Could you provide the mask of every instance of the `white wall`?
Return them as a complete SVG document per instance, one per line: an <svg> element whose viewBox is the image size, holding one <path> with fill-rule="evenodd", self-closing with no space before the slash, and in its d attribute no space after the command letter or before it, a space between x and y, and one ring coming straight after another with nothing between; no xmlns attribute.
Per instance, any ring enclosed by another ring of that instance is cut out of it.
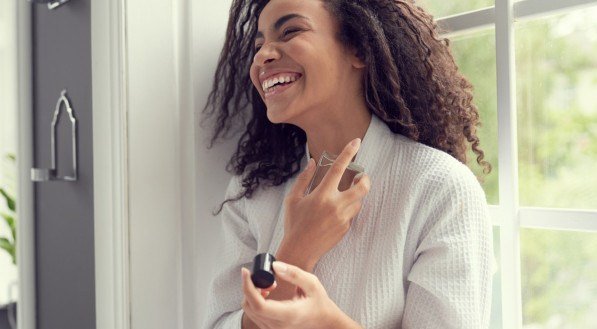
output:
<svg viewBox="0 0 597 329"><path fill-rule="evenodd" d="M98 308L98 322L102 328L143 329L165 328L194 329L202 322L207 302L204 297L213 270L217 263L214 256L220 235L220 223L211 213L222 200L230 177L224 168L234 149L234 140L221 144L210 150L205 149L211 131L198 128L199 117L210 89L217 59L223 43L230 1L178 0L167 2L127 1L123 9L117 0L109 0L100 5L96 1L92 13L94 55L94 152L101 149L110 159L95 167L96 185L96 206L105 204L113 212L96 211L96 289L99 303L115 306ZM123 194L115 201L101 196L112 195L115 190ZM119 132L112 122L122 122L125 131ZM123 23L118 19L121 9L125 10ZM105 140L106 131L111 132L112 140ZM116 213L121 220L114 222L112 212ZM114 38L124 36L123 44ZM96 129L96 124L101 124L102 129Z"/></svg>
<svg viewBox="0 0 597 329"><path fill-rule="evenodd" d="M197 166L196 182L197 200L197 229L196 233L197 241L197 256L198 278L197 289L198 297L197 301L198 321L202 322L207 303L205 299L207 289L214 267L218 265L215 257L216 251L215 247L221 236L219 217L215 217L210 214L223 200L225 190L231 176L223 169L234 151L236 143L234 139L218 145L208 151L206 147L211 132L201 129L197 129L197 156L196 160ZM193 36L192 63L194 107L199 114L206 103L207 96L211 88L217 60L223 44L231 0L213 1L202 0L193 2L192 15Z"/></svg>
<svg viewBox="0 0 597 329"><path fill-rule="evenodd" d="M177 81L177 55L176 42L177 38L176 1L148 1L135 0L126 2L127 64L127 104L128 170L127 174L128 186L129 245L130 251L130 320L132 329L183 328L182 263L187 260L182 260L182 200L181 154L184 150L180 140L181 129L179 118L185 110L178 102L179 88Z"/></svg>
<svg viewBox="0 0 597 329"><path fill-rule="evenodd" d="M16 154L16 106L17 102L16 77L16 35L15 26L16 8L12 0L0 0L0 186L8 187L16 194L16 166L4 158L7 153ZM10 257L4 250L0 250L0 305L9 302L8 285L17 280L18 275L17 268L13 265ZM8 227L0 218L0 236L7 237ZM0 197L0 212L7 212L4 198ZM12 298L16 297L16 289L14 289Z"/></svg>
<svg viewBox="0 0 597 329"><path fill-rule="evenodd" d="M216 261L216 246L220 236L220 222L211 214L223 199L230 176L224 169L236 145L234 139L208 150L207 145L211 131L199 128L200 115L210 90L217 61L223 43L230 1L202 1L179 0L170 2L147 3L143 1L127 1L128 76L129 198L130 220L131 318L132 328L175 328L194 329L202 322L207 303L204 298ZM188 199L186 183L187 179L195 180L195 200ZM189 126L188 113L195 111L195 123ZM186 157L190 146L194 145L195 159ZM194 201L195 214L185 212ZM189 130L192 139L194 129L194 140L188 141Z"/></svg>

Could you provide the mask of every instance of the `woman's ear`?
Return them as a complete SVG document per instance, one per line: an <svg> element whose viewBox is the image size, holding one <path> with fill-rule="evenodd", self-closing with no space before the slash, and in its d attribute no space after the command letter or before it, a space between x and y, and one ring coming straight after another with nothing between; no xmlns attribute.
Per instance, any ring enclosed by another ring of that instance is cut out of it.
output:
<svg viewBox="0 0 597 329"><path fill-rule="evenodd" d="M365 67L366 66L364 62L359 55L357 49L352 48L349 50L351 54L350 59L350 61L352 66L357 69L361 69Z"/></svg>

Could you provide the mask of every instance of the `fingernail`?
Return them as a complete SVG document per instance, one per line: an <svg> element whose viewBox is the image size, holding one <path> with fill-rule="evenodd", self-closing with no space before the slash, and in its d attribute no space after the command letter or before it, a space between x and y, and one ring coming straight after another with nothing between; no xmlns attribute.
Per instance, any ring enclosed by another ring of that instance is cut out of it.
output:
<svg viewBox="0 0 597 329"><path fill-rule="evenodd" d="M311 169L313 167L314 163L314 159L312 158L310 158L307 165L307 170Z"/></svg>
<svg viewBox="0 0 597 329"><path fill-rule="evenodd" d="M353 147L357 147L360 144L361 140L362 139L358 138L356 139L351 142L351 146Z"/></svg>
<svg viewBox="0 0 597 329"><path fill-rule="evenodd" d="M285 273L287 270L287 265L279 261L275 261L274 263L273 261L274 272L277 273Z"/></svg>
<svg viewBox="0 0 597 329"><path fill-rule="evenodd" d="M354 177L353 181L357 182L364 176L364 172L363 174L362 172L358 174Z"/></svg>

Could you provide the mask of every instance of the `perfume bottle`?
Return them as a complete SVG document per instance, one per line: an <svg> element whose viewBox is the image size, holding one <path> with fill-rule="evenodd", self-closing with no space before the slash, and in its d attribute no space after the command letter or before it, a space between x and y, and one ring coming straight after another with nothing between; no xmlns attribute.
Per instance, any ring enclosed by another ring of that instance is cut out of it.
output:
<svg viewBox="0 0 597 329"><path fill-rule="evenodd" d="M322 155L317 164L315 172L305 193L305 195L309 194L312 191L319 185L329 169L335 161L337 159L337 155L331 154L325 151L324 151ZM353 184L354 177L360 173L364 173L364 167L352 161L347 167L339 183L338 190L340 191L344 191L351 187Z"/></svg>
<svg viewBox="0 0 597 329"><path fill-rule="evenodd" d="M256 287L264 289L272 286L275 280L275 273L273 267L273 262L277 260L275 258L272 254L266 253L256 255L253 262L252 274L251 277L252 281Z"/></svg>

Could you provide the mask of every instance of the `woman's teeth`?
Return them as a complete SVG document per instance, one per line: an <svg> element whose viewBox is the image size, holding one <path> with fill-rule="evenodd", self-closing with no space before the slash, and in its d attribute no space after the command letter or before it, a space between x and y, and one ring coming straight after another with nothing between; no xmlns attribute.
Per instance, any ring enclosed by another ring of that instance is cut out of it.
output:
<svg viewBox="0 0 597 329"><path fill-rule="evenodd" d="M271 91L276 85L284 83L288 83L296 81L299 77L300 76L294 75L282 75L267 80L263 82L262 87L265 93L266 92Z"/></svg>

